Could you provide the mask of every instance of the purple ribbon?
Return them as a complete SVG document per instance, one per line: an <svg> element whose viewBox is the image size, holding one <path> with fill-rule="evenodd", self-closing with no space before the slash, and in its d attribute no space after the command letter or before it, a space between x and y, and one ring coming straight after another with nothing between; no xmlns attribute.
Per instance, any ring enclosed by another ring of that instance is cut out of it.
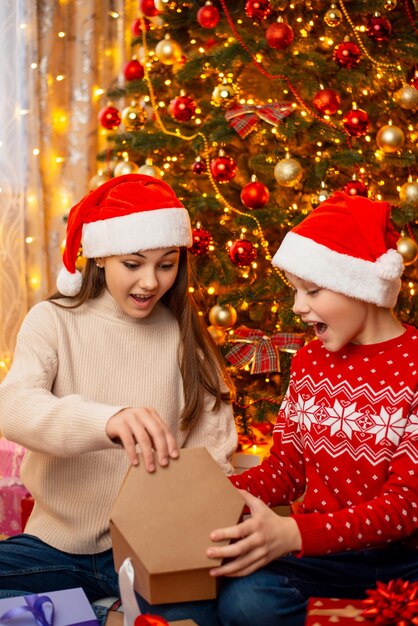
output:
<svg viewBox="0 0 418 626"><path fill-rule="evenodd" d="M0 622L22 616L27 613L31 614L35 620L38 626L53 626L54 620L54 605L51 599L47 596L40 596L33 594L34 595L24 596L27 606L17 607L6 612L0 618ZM44 609L45 604L51 605L47 615Z"/></svg>

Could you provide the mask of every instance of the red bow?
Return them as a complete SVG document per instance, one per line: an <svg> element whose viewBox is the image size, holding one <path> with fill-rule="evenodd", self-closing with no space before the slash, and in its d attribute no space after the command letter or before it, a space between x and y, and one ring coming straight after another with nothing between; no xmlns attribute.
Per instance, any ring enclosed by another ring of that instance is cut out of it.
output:
<svg viewBox="0 0 418 626"><path fill-rule="evenodd" d="M263 105L238 105L227 110L225 114L226 119L243 139L254 129L259 119L260 119L272 125L276 126L284 119L294 111L291 102L280 102Z"/></svg>
<svg viewBox="0 0 418 626"><path fill-rule="evenodd" d="M410 582L397 579L389 581L387 584L381 582L377 582L376 589L367 591L368 598L362 602L368 607L362 612L362 616L372 620L374 624L378 625L397 626L410 626L418 624L418 582Z"/></svg>
<svg viewBox="0 0 418 626"><path fill-rule="evenodd" d="M243 368L251 363L251 374L274 372L280 372L280 362L279 351L295 352L304 345L305 333L277 333L269 337L262 331L258 329L251 329L241 325L235 332L235 338L230 341L237 344L225 355L230 364L238 368Z"/></svg>

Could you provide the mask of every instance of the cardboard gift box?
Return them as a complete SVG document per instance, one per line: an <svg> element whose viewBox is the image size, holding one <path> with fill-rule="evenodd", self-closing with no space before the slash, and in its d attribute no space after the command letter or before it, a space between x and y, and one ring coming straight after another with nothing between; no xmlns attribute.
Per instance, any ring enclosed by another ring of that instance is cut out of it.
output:
<svg viewBox="0 0 418 626"><path fill-rule="evenodd" d="M308 601L307 616L305 626L333 626L336 624L343 626L363 623L367 624L368 620L362 616L362 612L366 609L363 600L356 600L329 598L312 598Z"/></svg>
<svg viewBox="0 0 418 626"><path fill-rule="evenodd" d="M28 491L22 484L18 478L9 477L0 479L0 535L10 536L18 534L22 532L21 519L21 504L23 499L28 495Z"/></svg>
<svg viewBox="0 0 418 626"><path fill-rule="evenodd" d="M124 616L122 612L109 611L106 618L105 626L124 626ZM169 626L198 626L193 620L186 619L188 620L183 620L171 622L168 622Z"/></svg>
<svg viewBox="0 0 418 626"><path fill-rule="evenodd" d="M154 473L147 472L142 464L129 470L111 512L110 522L115 568L117 572L126 558L130 558L135 572L135 590L151 604L213 599L216 595L217 580L209 575L209 569L221 564L221 559L209 559L206 555L206 550L212 543L208 537L213 529L235 525L240 519L244 506L243 499L205 448L180 450L179 459L171 460L167 468L158 465Z"/></svg>
<svg viewBox="0 0 418 626"><path fill-rule="evenodd" d="M94 612L82 588L74 588L66 590L55 591L0 599L0 621L4 622L11 626L15 623L18 626L34 626L34 624L53 624L53 626L99 626Z"/></svg>

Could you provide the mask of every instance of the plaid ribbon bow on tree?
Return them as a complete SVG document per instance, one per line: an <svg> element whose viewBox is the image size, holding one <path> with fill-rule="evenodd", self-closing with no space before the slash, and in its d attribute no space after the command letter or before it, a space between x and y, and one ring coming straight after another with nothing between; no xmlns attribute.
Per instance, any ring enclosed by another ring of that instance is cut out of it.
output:
<svg viewBox="0 0 418 626"><path fill-rule="evenodd" d="M241 326L235 330L234 338L230 341L237 344L226 354L226 358L230 364L238 368L242 368L251 364L251 374L256 374L272 372L280 372L280 351L295 352L304 345L305 333L277 333L269 337L262 331L258 329L252 329L245 326Z"/></svg>
<svg viewBox="0 0 418 626"><path fill-rule="evenodd" d="M260 119L272 125L276 126L284 119L292 113L294 109L291 103L285 101L283 102L274 103L263 105L238 105L227 110L225 114L225 118L241 137L244 138L252 131Z"/></svg>

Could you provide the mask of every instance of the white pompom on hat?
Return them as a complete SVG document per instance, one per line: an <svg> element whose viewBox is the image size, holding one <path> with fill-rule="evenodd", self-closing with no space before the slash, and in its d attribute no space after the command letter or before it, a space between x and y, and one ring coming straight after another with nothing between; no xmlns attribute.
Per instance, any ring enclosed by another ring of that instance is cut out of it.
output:
<svg viewBox="0 0 418 626"><path fill-rule="evenodd" d="M188 247L192 246L192 235L190 219L188 212L167 183L154 177L138 174L129 174L111 179L86 195L70 211L67 224L66 244L63 254L63 266L57 278L57 286L60 293L66 296L74 296L81 290L82 276L76 269L76 259L81 245L84 258L94 258L135 253L142 250L182 246Z"/></svg>
<svg viewBox="0 0 418 626"><path fill-rule="evenodd" d="M395 305L401 285L400 278L404 269L402 256L397 252L396 245L399 235L390 220L390 205L386 202L373 201L365 197L349 196L342 192L336 192L315 209L299 224L286 234L272 261L273 265L315 285L367 302L386 308L391 308Z"/></svg>

